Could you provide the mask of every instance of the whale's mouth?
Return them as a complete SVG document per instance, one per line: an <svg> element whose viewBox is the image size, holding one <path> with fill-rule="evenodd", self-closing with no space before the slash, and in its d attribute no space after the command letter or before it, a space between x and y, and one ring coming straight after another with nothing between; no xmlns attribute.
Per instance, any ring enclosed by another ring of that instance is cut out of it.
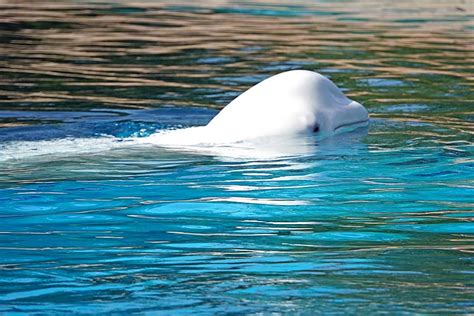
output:
<svg viewBox="0 0 474 316"><path fill-rule="evenodd" d="M351 129L361 127L366 125L369 121L369 119L364 119L362 120L356 121L348 123L345 123L341 124L334 128L334 132L339 132L337 131L345 128L349 128Z"/></svg>

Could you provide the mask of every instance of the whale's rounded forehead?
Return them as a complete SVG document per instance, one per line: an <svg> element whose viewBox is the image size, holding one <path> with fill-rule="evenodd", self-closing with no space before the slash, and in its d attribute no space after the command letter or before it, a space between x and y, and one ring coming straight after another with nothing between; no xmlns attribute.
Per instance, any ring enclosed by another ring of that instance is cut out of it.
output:
<svg viewBox="0 0 474 316"><path fill-rule="evenodd" d="M347 104L351 102L333 82L319 73L307 70L291 70L273 76L252 87L249 91L248 97L259 96L261 100L264 100L273 104L280 103L290 103L294 104L299 103L307 109L311 106L315 110L314 106L316 103L318 108L331 107L343 105Z"/></svg>
<svg viewBox="0 0 474 316"><path fill-rule="evenodd" d="M330 80L321 74L307 70L290 70L273 76L263 81L259 84L253 87L255 90L259 90L267 92L271 90L276 98L279 95L290 95L308 98L313 98L342 97L344 96L337 86Z"/></svg>
<svg viewBox="0 0 474 316"><path fill-rule="evenodd" d="M292 77L297 78L299 77L307 79L311 79L315 80L326 79L324 76L316 72L308 70L304 70L300 69L301 70L291 70L280 73L273 76L271 78L275 79L285 77Z"/></svg>
<svg viewBox="0 0 474 316"><path fill-rule="evenodd" d="M306 70L291 70L289 71L283 72L273 76L263 81L269 84L273 84L284 83L287 88L302 86L312 85L319 84L325 84L332 83L327 78L318 73L312 71Z"/></svg>

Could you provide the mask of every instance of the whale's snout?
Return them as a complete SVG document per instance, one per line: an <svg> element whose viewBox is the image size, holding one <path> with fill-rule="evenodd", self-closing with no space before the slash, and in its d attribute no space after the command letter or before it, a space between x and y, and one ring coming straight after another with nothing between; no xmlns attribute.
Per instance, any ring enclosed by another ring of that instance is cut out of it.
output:
<svg viewBox="0 0 474 316"><path fill-rule="evenodd" d="M359 127L366 126L369 121L369 116L368 112L364 106L360 103L356 101L351 100L341 111L336 111L337 118L334 122L333 127L333 132L338 133L347 131L352 130Z"/></svg>

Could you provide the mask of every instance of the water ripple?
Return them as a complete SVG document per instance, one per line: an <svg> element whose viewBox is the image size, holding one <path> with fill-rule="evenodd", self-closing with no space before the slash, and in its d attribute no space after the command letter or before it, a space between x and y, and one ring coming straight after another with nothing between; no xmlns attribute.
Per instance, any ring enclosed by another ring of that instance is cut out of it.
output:
<svg viewBox="0 0 474 316"><path fill-rule="evenodd" d="M65 1L0 1L0 219L0 313L40 314L93 313L226 314L313 313L356 314L379 313L450 314L474 312L472 279L473 247L473 102L472 5L467 1L294 1L152 1ZM160 130L206 124L220 109L243 90L274 73L295 68L315 69L334 80L348 95L363 103L371 114L370 129L312 142L305 154L273 158L227 159L213 152L208 155L163 150L152 146L140 146L129 139L142 139Z"/></svg>

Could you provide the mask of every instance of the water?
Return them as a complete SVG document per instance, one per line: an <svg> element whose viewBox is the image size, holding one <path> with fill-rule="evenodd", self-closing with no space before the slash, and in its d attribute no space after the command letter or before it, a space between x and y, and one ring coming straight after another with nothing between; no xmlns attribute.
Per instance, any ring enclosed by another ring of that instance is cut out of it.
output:
<svg viewBox="0 0 474 316"><path fill-rule="evenodd" d="M187 2L116 1L0 2L0 252L0 314L122 313L197 314L280 313L474 313L473 134L473 4L469 1L333 1L301 2ZM308 151L274 159L238 158L173 151L116 140L143 138L162 129L206 124L228 101L253 84L279 71L302 68L319 71L337 83L350 97L366 105L371 115L370 128L322 140L305 139Z"/></svg>

